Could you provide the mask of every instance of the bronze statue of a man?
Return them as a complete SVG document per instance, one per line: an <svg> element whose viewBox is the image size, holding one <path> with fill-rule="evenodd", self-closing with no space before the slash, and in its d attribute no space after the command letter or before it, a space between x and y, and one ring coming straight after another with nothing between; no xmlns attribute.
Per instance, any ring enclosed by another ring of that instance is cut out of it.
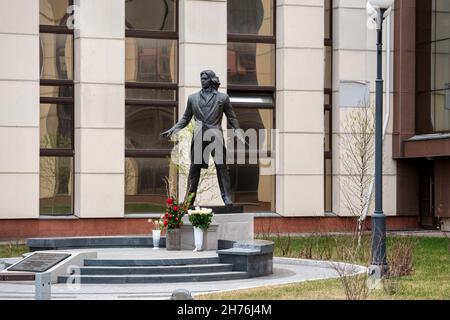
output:
<svg viewBox="0 0 450 320"><path fill-rule="evenodd" d="M201 170L203 168L208 168L209 154L213 157L216 169L219 186L222 198L226 206L230 206L233 204L231 198L230 178L226 161L226 150L222 127L222 122L223 112L227 116L228 122L233 129L237 131L237 134L240 141L245 141L242 134L236 115L231 105L229 95L217 91L220 85L219 79L213 71L209 70L205 70L200 73L202 90L189 96L185 112L181 120L174 126L160 135L163 137L168 137L186 127L190 122L193 116L195 120L195 127L191 145L191 163L188 180L189 193L197 193ZM192 205L195 200L195 196L191 200Z"/></svg>

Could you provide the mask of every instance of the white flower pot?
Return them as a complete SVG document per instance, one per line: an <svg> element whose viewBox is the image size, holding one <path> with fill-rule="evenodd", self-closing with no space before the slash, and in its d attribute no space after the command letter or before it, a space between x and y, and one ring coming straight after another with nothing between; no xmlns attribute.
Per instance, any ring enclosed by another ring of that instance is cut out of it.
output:
<svg viewBox="0 0 450 320"><path fill-rule="evenodd" d="M195 247L194 251L202 251L203 249L203 233L204 233L203 229L195 227L194 228L194 239Z"/></svg>
<svg viewBox="0 0 450 320"><path fill-rule="evenodd" d="M152 230L153 249L159 249L159 246L161 234L161 230Z"/></svg>

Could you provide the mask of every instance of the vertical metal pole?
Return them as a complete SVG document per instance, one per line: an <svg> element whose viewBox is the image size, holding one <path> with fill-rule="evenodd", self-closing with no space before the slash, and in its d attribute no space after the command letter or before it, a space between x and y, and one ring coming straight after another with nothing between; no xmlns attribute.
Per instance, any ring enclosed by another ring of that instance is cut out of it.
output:
<svg viewBox="0 0 450 320"><path fill-rule="evenodd" d="M383 17L385 10L379 10L377 38L377 68L376 91L376 117L375 140L375 210L372 219L372 265L379 267L382 275L387 271L386 254L386 219L383 211L382 194L382 188L383 144L382 138L383 124L383 90L382 67L382 26L384 18Z"/></svg>

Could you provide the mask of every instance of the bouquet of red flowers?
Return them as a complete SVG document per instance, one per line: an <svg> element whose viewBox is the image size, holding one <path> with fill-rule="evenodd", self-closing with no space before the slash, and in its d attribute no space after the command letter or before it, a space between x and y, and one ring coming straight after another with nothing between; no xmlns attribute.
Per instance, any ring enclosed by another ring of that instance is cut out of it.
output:
<svg viewBox="0 0 450 320"><path fill-rule="evenodd" d="M182 219L187 212L188 211L190 202L194 194L189 194L183 203L179 204L175 196L170 196L167 200L167 206L166 211L161 217L162 222L165 228L170 229L175 229L180 228L183 223Z"/></svg>

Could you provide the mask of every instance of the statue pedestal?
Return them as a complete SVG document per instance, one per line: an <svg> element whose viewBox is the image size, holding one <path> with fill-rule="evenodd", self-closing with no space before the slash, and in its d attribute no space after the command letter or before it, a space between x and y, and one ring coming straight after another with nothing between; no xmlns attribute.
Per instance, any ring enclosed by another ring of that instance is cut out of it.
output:
<svg viewBox="0 0 450 320"><path fill-rule="evenodd" d="M222 214L240 214L244 212L243 210L243 206L233 205L229 206L199 206L203 208L208 208L212 209L215 215ZM190 209L195 209L195 206L190 206Z"/></svg>
<svg viewBox="0 0 450 320"><path fill-rule="evenodd" d="M254 237L254 218L253 214L245 213L238 213L216 214L215 210L212 222L207 232L205 232L204 245L205 243L204 250L215 250L219 249L218 244L219 240L226 241L251 241ZM192 250L195 248L194 241L194 233L193 228L186 215L183 219L183 224L181 228L181 250ZM214 211L214 207L207 207L212 208Z"/></svg>
<svg viewBox="0 0 450 320"><path fill-rule="evenodd" d="M195 247L194 232L193 226L191 225L189 221L184 221L184 224L180 227L181 235L181 250L194 250ZM212 223L206 232L203 233L204 238L203 239L203 250L218 250L218 232L219 225Z"/></svg>

